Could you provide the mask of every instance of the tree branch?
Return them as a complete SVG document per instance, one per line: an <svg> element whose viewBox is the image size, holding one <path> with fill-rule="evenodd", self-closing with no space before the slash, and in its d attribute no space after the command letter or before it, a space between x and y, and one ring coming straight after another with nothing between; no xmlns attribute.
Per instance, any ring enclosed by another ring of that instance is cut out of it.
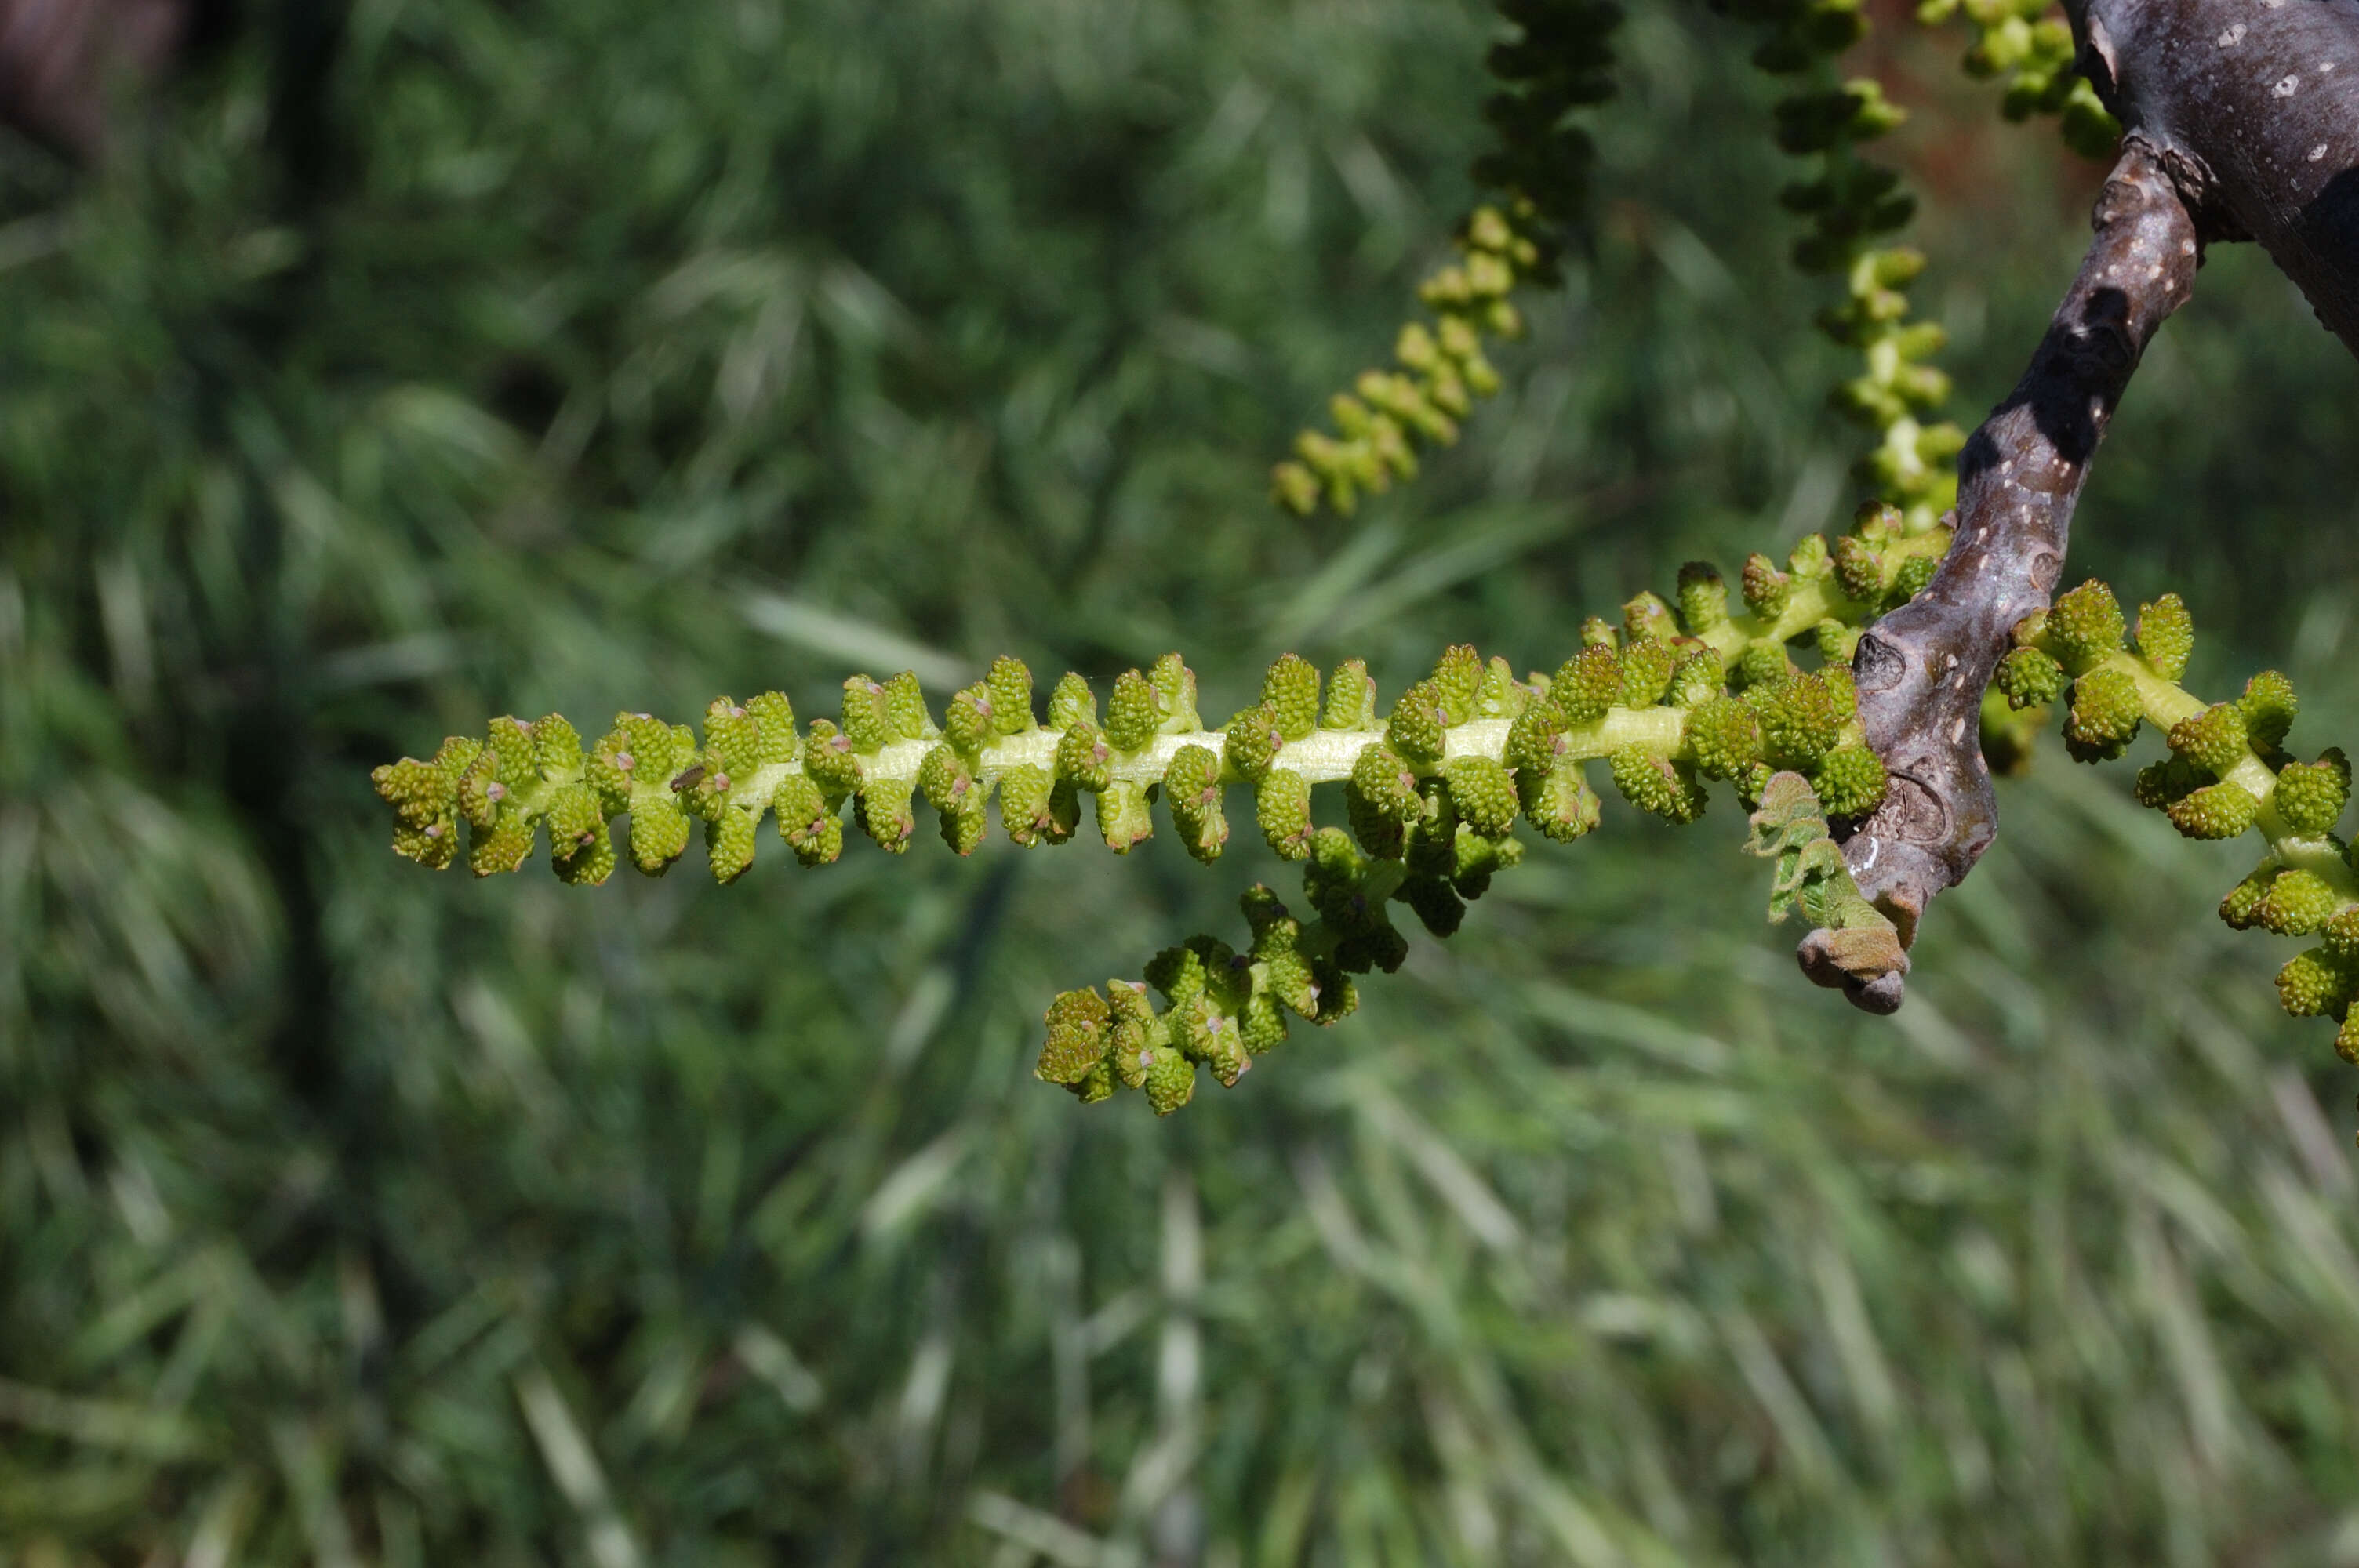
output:
<svg viewBox="0 0 2359 1568"><path fill-rule="evenodd" d="M2092 218L2096 237L2026 373L1964 448L1955 541L1927 590L1864 633L1853 663L1865 737L1891 774L1885 804L1848 838L1843 852L1862 892L1894 919L1908 944L1932 897L1962 879L1995 834L1995 799L1977 730L1981 698L2017 622L2048 605L2062 568L2071 518L2091 460L2145 347L2162 322L2188 296L2199 258L2196 225L2155 151L2133 137L2099 197ZM1906 966L1870 973L1841 964L1832 934L1814 930L1798 954L1806 971L1870 1011L1889 1012L1901 1003Z"/></svg>

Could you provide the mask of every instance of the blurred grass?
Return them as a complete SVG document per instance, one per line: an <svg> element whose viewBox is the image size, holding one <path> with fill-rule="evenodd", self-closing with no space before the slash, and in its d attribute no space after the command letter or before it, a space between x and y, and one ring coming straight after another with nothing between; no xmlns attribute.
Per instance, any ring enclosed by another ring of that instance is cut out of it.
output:
<svg viewBox="0 0 2359 1568"><path fill-rule="evenodd" d="M869 855L807 878L774 846L740 886L433 879L390 857L365 768L497 712L690 707L776 685L813 710L846 671L910 646L949 671L1006 651L1101 676L1177 645L1223 712L1277 651L1368 656L1389 687L1454 640L1552 664L1582 614L1840 517L1856 438L1821 411L1838 358L1807 327L1820 294L1788 270L1761 84L1714 17L1634 7L1621 101L1602 116L1599 222L1464 446L1349 528L1289 521L1263 503L1264 467L1329 390L1382 351L1468 190L1488 12L1470 3L763 3L690 10L356 0L311 130L273 106L267 38L208 56L98 178L0 147L0 1561L245 1563L2359 1563L2359 1291L2346 1070L2274 1004L2270 945L2211 918L2239 853L2188 844L2054 750L2005 797L2001 844L1930 928L1906 1011L1879 1023L1799 983L1726 810L1683 835L1629 818L1532 860L1350 1020L1163 1124L1135 1101L1090 1113L1028 1078L1041 1005L1213 920L1275 862L1248 846L1204 873L1177 851ZM2349 364L2260 258L2223 247L2140 376L2085 503L2077 560L2135 593L2187 592L2212 687L2276 661L2304 684L2310 745L2351 735ZM1940 42L1902 49L1930 103L1906 155L1947 202L1921 224L1970 415L2010 384L2082 243L2071 171L1951 79Z"/></svg>

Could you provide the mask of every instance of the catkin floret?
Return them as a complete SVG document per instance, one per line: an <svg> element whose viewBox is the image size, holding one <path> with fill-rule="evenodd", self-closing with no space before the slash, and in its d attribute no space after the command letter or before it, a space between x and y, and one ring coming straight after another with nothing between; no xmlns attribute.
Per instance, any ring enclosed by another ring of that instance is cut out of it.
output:
<svg viewBox="0 0 2359 1568"><path fill-rule="evenodd" d="M2120 608L2109 587L2093 579L2058 598L2047 614L2043 633L2049 646L2067 672L2078 677L2125 648L2125 625Z"/></svg>
<svg viewBox="0 0 2359 1568"><path fill-rule="evenodd" d="M2166 593L2154 602L2141 605L2134 634L2138 652L2163 679L2176 682L2181 677L2191 651L2193 635L2191 618L2182 600L2175 593Z"/></svg>
<svg viewBox="0 0 2359 1568"><path fill-rule="evenodd" d="M2000 660L1994 676L1994 684L2006 697L2010 708L2018 710L2054 703L2063 695L2068 680L2062 666L2052 657L2038 648L2015 648Z"/></svg>
<svg viewBox="0 0 2359 1568"><path fill-rule="evenodd" d="M1612 645L1593 643L1560 666L1549 687L1549 699L1562 712L1569 725L1579 726L1595 722L1611 708L1623 690L1622 657Z"/></svg>
<svg viewBox="0 0 2359 1568"><path fill-rule="evenodd" d="M2200 839L2221 839L2237 837L2253 826L2259 803L2238 784L2223 782L2196 790L2169 806L2166 813L2184 837Z"/></svg>
<svg viewBox="0 0 2359 1568"><path fill-rule="evenodd" d="M1642 746L1633 745L1618 748L1608 760L1614 785L1633 806L1674 823L1686 824L1701 816L1707 798L1690 770Z"/></svg>
<svg viewBox="0 0 2359 1568"><path fill-rule="evenodd" d="M2234 703L2217 704L2172 726L2167 740L2172 752L2216 776L2226 773L2246 755L2247 728L2244 711Z"/></svg>
<svg viewBox="0 0 2359 1568"><path fill-rule="evenodd" d="M2334 747L2322 754L2315 764L2288 762L2279 772L2273 798L2280 815L2292 831L2305 836L2329 833L2343 813L2350 795L2351 767L2342 750Z"/></svg>
<svg viewBox="0 0 2359 1568"><path fill-rule="evenodd" d="M1321 708L1321 682L1317 668L1296 654L1286 654L1269 666L1263 679L1262 702L1271 709L1278 731L1288 741L1299 741L1312 734L1319 726Z"/></svg>

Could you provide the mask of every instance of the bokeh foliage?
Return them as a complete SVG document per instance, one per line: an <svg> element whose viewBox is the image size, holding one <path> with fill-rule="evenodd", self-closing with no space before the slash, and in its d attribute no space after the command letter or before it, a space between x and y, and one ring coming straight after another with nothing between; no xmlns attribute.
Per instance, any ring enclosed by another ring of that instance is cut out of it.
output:
<svg viewBox="0 0 2359 1568"><path fill-rule="evenodd" d="M1864 1021L1797 979L1733 815L1680 834L1622 816L1574 849L1542 849L1453 942L1169 1124L1133 1098L1090 1112L1029 1079L1041 1004L1227 911L1260 850L1200 871L1166 838L1129 858L849 854L808 881L776 852L728 891L692 872L585 899L547 879L432 879L386 852L366 768L498 711L667 709L777 685L810 708L851 668L917 665L938 684L1001 651L1102 676L1183 645L1223 712L1277 651L1365 655L1396 685L1456 639L1551 666L1578 622L1700 554L1739 559L1847 513L1853 437L1821 403L1840 357L1812 334L1748 40L1699 9L1634 5L1619 101L1599 114L1598 216L1462 445L1350 525L1272 513L1266 465L1321 397L1382 347L1466 202L1490 12L1470 0L544 4L356 0L330 57L264 22L196 62L97 177L0 150L0 1554L17 1563L2359 1563L2359 1280L2347 1072L2269 993L2277 956L2210 915L2239 852L2190 844L2052 749L2005 797L2002 843L1930 927L1901 1015ZM2205 628L2203 685L2283 663L2311 699L2297 740L2351 734L2352 368L2259 256L2223 249L2141 373L2085 505L2079 562L2138 596L2178 586ZM2087 176L1987 127L1988 103L1945 83L1957 38L1886 57L1930 208L1917 231L1970 401L2005 389L2078 251Z"/></svg>

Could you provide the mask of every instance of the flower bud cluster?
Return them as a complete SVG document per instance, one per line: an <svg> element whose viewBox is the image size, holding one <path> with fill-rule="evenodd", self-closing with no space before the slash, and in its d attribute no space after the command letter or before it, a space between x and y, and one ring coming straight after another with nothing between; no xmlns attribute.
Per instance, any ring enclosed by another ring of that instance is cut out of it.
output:
<svg viewBox="0 0 2359 1568"><path fill-rule="evenodd" d="M1861 740L1847 662L1859 628L1921 587L1947 544L1946 530L1908 534L1895 509L1872 503L1834 546L1813 535L1779 565L1755 556L1734 584L1701 562L1682 568L1671 600L1643 592L1624 606L1619 624L1594 618L1557 669L1517 676L1507 661L1459 645L1386 705L1361 661L1346 660L1327 676L1293 654L1268 666L1257 699L1215 729L1202 722L1195 675L1175 653L1117 676L1104 697L1070 673L1039 703L1029 668L1008 657L935 710L912 675L845 680L838 717L800 722L783 694L713 700L698 732L626 712L588 750L563 717L495 719L484 740L452 738L432 758L387 763L372 775L396 816L396 851L438 870L455 860L465 825L468 864L479 876L518 870L547 827L553 869L568 881L596 884L614 870L616 821L639 871L663 875L701 827L713 876L731 882L756 860L765 817L805 866L836 861L851 827L897 855L916 838L921 806L953 851L969 855L989 836L995 795L1000 830L1020 846L1061 842L1079 832L1086 800L1103 842L1123 853L1153 834L1158 800L1188 853L1209 863L1229 845L1228 791L1251 791L1254 826L1276 855L1304 869L1299 917L1261 889L1246 900L1251 941L1238 949L1202 936L1160 956L1136 982L1058 999L1039 1073L1089 1098L1138 1087L1164 1111L1186 1101L1201 1065L1226 1083L1284 1036L1289 1017L1331 1023L1353 1006L1353 977L1397 968L1408 949L1393 904L1440 936L1525 852L1517 827L1564 843L1595 827L1603 807L1586 764L1600 762L1625 800L1673 824L1698 818L1711 782L1727 781L1749 809L1778 770L1807 781L1815 811L1856 817L1881 800L1885 773ZM1319 820L1314 786L1340 785L1342 822ZM1799 668L1793 644L1823 662Z"/></svg>
<svg viewBox="0 0 2359 1568"><path fill-rule="evenodd" d="M2052 608L2020 623L1994 685L2017 708L2067 699L2066 744L2076 758L2093 762L2119 756L2146 723L2163 732L2169 754L2139 771L2133 793L2139 803L2163 812L2184 837L2223 840L2257 830L2267 847L2257 868L2227 894L2219 911L2231 927L2321 937L2323 943L2288 961L2277 978L2281 1002L2295 1016L2327 1015L2343 1022L2337 1051L2359 1065L2359 1026L2349 1019L2359 990L2359 860L2334 830L2350 799L2352 769L2339 747L2303 762L2284 748L2299 704L2290 681L2277 671L2256 674L2234 701L2207 704L2179 685L2194 642L2191 620L2177 594L2142 606L2132 628L2108 587L2093 579L2059 597Z"/></svg>

